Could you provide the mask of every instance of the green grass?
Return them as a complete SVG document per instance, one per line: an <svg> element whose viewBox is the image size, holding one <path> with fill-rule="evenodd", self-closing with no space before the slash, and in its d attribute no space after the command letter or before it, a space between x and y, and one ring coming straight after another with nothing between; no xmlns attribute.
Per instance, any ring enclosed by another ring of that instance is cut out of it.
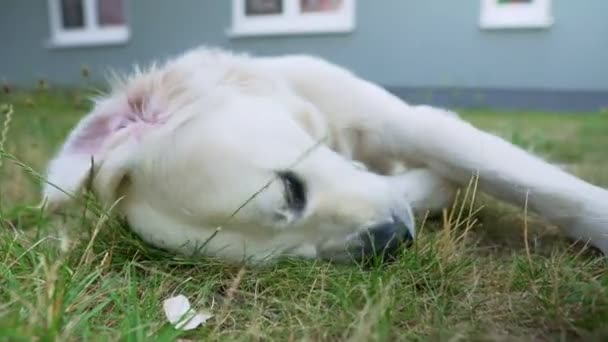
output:
<svg viewBox="0 0 608 342"><path fill-rule="evenodd" d="M0 340L115 340L138 341L187 339L194 340L351 340L361 341L424 340L608 340L608 267L605 259L581 246L571 244L535 216L524 218L522 211L482 196L459 201L475 211L464 219L425 223L416 245L405 251L396 263L365 268L289 259L267 268L245 268L208 259L195 260L173 256L145 245L119 223L75 207L71 215L47 217L27 207L38 202L39 180L25 168L4 157L0 173ZM464 118L552 161L565 164L572 172L594 183L608 187L608 115L602 114L500 113L480 110L463 113ZM40 171L76 120L89 108L80 91L39 90L27 93L3 93L0 102L15 106L4 149L33 170ZM199 329L188 332L176 332L164 319L161 300L178 292L187 296L195 307L212 311L215 317ZM527 241L523 232L525 223L528 227Z"/></svg>

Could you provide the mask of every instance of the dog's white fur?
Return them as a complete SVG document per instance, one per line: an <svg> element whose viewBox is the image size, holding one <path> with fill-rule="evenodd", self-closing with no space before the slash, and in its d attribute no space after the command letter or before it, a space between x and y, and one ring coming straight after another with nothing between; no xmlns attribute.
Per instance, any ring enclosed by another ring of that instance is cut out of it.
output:
<svg viewBox="0 0 608 342"><path fill-rule="evenodd" d="M59 207L86 184L94 158L92 189L108 207L118 200L115 210L126 217L133 230L151 244L179 252L193 252L205 244L204 253L234 260L250 257L256 259L288 254L317 258L326 247L398 212L408 222L410 205L417 212L441 209L449 204L456 186L466 185L476 173L479 177L479 190L522 207L527 200L529 208L560 227L570 238L581 239L608 253L608 192L573 176L491 134L480 131L448 111L427 106L411 106L381 88L340 67L310 56L250 57L202 47L114 84L111 94L97 101L95 109L78 124L48 169L48 184L43 194L51 207ZM285 206L283 184L271 181L276 170L291 169L306 182L307 205L302 213L295 213ZM233 215L246 200L247 204Z"/></svg>

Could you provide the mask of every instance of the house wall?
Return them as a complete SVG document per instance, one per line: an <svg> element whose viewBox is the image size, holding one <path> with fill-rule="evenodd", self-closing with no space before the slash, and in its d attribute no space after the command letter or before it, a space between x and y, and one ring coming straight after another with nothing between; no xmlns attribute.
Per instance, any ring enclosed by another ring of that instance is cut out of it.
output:
<svg viewBox="0 0 608 342"><path fill-rule="evenodd" d="M93 77L99 80L107 67L126 71L135 62L148 62L154 59L167 57L201 44L220 46L256 54L313 53L355 70L360 75L385 86L409 100L451 106L493 106L509 108L529 108L565 110L594 110L608 106L608 0L554 0L555 23L550 29L530 30L479 30L479 1L409 0L357 1L357 29L351 34L231 38L226 33L230 26L231 0L129 1L131 39L126 45L78 48L51 48L46 45L49 34L46 0L2 0L0 8L0 79L23 86L35 84L36 80L43 78L54 84L72 85L81 83L80 68L86 64L93 72Z"/></svg>

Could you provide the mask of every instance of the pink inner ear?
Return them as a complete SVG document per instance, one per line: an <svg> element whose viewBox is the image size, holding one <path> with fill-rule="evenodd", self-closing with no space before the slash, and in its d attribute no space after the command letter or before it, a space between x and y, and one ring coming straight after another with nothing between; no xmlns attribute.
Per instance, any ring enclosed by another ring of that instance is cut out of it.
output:
<svg viewBox="0 0 608 342"><path fill-rule="evenodd" d="M82 121L76 128L66 145L66 152L71 153L94 154L98 153L108 139L114 134L123 129L128 128L128 133L138 138L150 127L166 122L167 118L164 112L159 110L154 104L151 105L146 97L137 94L133 94L124 102L111 108L102 108L102 112L98 111Z"/></svg>
<svg viewBox="0 0 608 342"><path fill-rule="evenodd" d="M109 115L105 114L97 114L83 122L76 129L66 145L66 152L76 153L96 154L111 135L115 133L120 129L126 127L129 122L133 120L132 115L126 106L125 109L116 112Z"/></svg>
<svg viewBox="0 0 608 342"><path fill-rule="evenodd" d="M109 136L110 132L109 125L111 118L107 117L100 117L94 119L79 131L75 132L73 139L70 139L66 148L69 152L75 152L91 154L95 154L102 144L105 139Z"/></svg>

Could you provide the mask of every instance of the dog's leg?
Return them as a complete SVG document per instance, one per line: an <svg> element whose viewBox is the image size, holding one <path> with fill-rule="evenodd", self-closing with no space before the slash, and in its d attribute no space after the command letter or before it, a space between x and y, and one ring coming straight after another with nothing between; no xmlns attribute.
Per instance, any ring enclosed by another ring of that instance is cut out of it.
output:
<svg viewBox="0 0 608 342"><path fill-rule="evenodd" d="M443 177L428 169L414 169L401 174L388 177L393 184L393 187L398 189L398 193L403 195L419 218L427 215L436 216L440 214L443 209L450 207L454 199L457 187L453 182Z"/></svg>
<svg viewBox="0 0 608 342"><path fill-rule="evenodd" d="M380 117L384 121L381 140L387 151L398 157L421 162L436 173L464 186L475 175L479 175L479 189L496 197L520 206L527 204L529 208L559 226L570 237L588 242L608 254L608 192L571 175L498 137L482 131L442 110L429 107L403 107L402 112L392 112Z"/></svg>

